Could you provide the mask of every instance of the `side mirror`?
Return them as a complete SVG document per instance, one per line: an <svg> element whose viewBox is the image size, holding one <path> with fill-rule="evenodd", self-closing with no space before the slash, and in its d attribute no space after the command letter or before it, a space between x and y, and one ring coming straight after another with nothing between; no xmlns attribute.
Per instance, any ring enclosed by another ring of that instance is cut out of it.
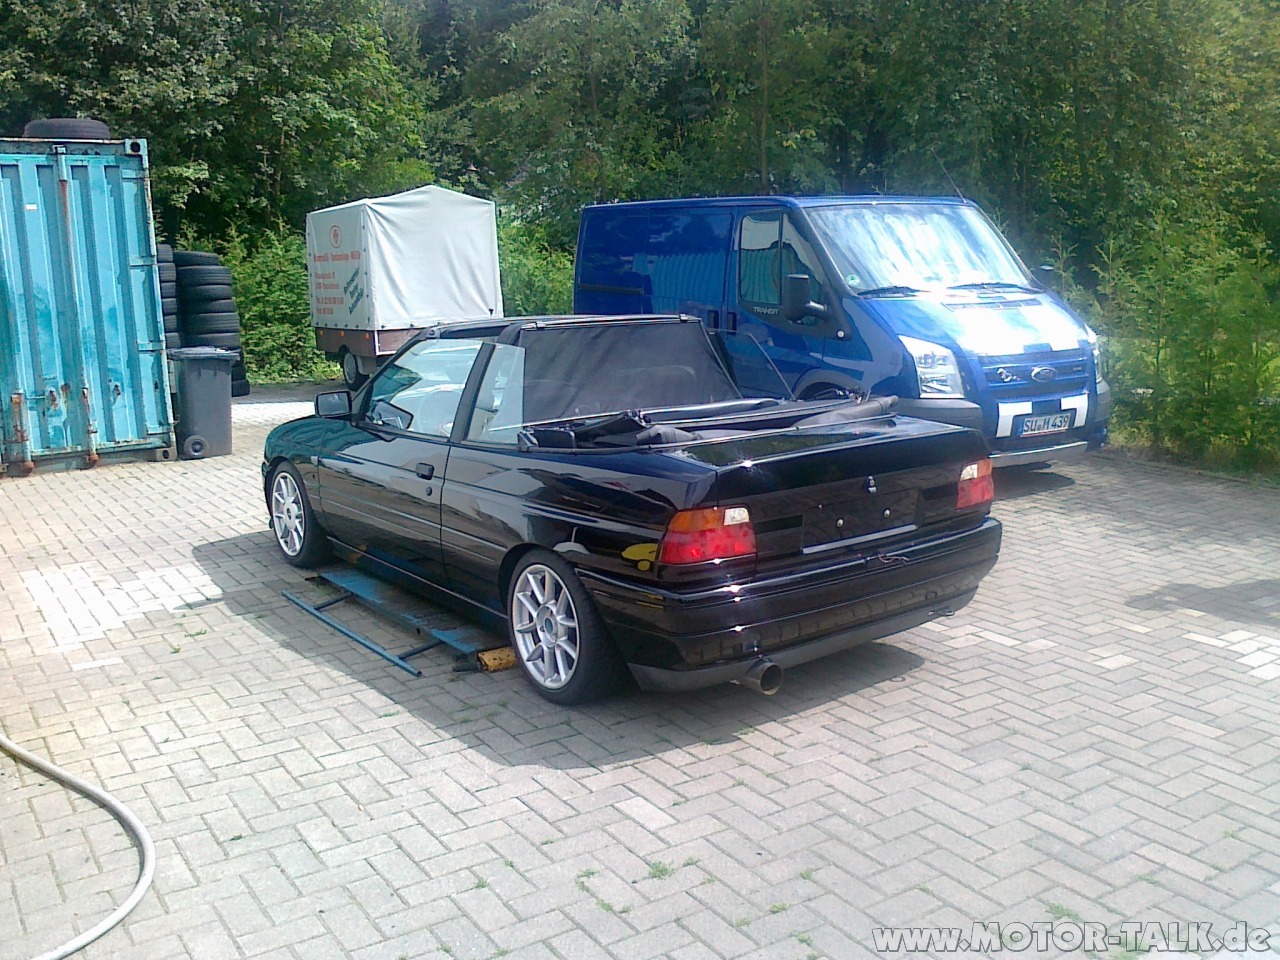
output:
<svg viewBox="0 0 1280 960"><path fill-rule="evenodd" d="M315 398L315 414L321 418L340 419L350 417L352 410L352 395L350 391L344 390L320 393Z"/></svg>
<svg viewBox="0 0 1280 960"><path fill-rule="evenodd" d="M820 318L826 317L828 313L827 306L810 300L810 277L804 274L793 274L787 276L783 281L781 312L784 319L797 323L809 316Z"/></svg>

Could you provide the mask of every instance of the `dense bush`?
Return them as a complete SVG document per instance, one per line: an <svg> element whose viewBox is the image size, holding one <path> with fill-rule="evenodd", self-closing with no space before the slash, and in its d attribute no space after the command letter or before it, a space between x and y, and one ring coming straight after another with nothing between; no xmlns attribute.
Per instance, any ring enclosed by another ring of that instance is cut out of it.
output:
<svg viewBox="0 0 1280 960"><path fill-rule="evenodd" d="M507 316L516 316L569 313L572 308L573 260L569 253L551 248L541 232L515 219L500 220L499 240L504 310Z"/></svg>
<svg viewBox="0 0 1280 960"><path fill-rule="evenodd" d="M317 351L310 319L305 238L300 234L280 227L251 237L234 231L222 247L222 256L233 272L234 290L241 318L244 353L250 379L256 382L272 382L302 379L328 379L338 375L338 368Z"/></svg>
<svg viewBox="0 0 1280 960"><path fill-rule="evenodd" d="M1261 239L1246 232L1221 210L1211 208L1158 214L1148 227L1131 232L1105 249L1093 315L1110 344L1109 377L1115 390L1117 425L1138 441L1183 458L1254 469L1280 465L1280 314L1275 301L1280 285L1280 272Z"/></svg>

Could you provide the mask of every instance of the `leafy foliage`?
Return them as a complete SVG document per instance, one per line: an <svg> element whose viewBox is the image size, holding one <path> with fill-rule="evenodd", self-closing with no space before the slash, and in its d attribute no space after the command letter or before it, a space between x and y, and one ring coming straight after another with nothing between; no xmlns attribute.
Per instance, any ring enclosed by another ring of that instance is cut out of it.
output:
<svg viewBox="0 0 1280 960"><path fill-rule="evenodd" d="M1261 238L1245 236L1232 243L1233 221L1213 208L1173 216L1163 212L1126 244L1112 246L1102 272L1100 317L1117 345L1113 374L1119 388L1119 412L1127 424L1155 446L1193 459L1238 462L1250 467L1273 466L1280 458L1280 320L1271 295L1280 283L1280 269L1268 259Z"/></svg>
<svg viewBox="0 0 1280 960"><path fill-rule="evenodd" d="M238 309L241 314L245 362L253 381L268 382L302 379L328 379L338 375L337 367L317 352L309 311L308 276L305 238L281 226L258 234L251 240L237 231L232 231L221 249L224 262L231 268Z"/></svg>
<svg viewBox="0 0 1280 960"><path fill-rule="evenodd" d="M550 246L541 232L511 218L503 218L499 225L499 247L504 307L507 316L525 316L568 313L572 312L573 260L568 253Z"/></svg>
<svg viewBox="0 0 1280 960"><path fill-rule="evenodd" d="M1029 262L1058 261L1057 283L1111 339L1118 422L1133 436L1180 455L1264 464L1280 455L1277 396L1276 250L1280 240L1280 18L1273 0L988 0L418 0L0 0L0 132L15 134L35 116L92 115L150 143L155 198L165 234L184 228L221 238L234 259L260 376L312 369L297 231L309 209L438 180L500 201L507 312L567 309L577 212L586 203L665 196L786 192L951 193L957 190L985 205Z"/></svg>

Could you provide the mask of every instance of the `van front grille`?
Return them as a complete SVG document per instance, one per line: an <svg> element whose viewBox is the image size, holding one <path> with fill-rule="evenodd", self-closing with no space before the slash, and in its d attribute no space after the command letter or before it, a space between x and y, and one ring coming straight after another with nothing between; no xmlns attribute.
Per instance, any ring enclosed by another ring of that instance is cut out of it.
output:
<svg viewBox="0 0 1280 960"><path fill-rule="evenodd" d="M1088 364L1086 356L1079 350L1051 353L981 358L982 369L987 385L997 398L1004 398L1080 392L1088 386Z"/></svg>

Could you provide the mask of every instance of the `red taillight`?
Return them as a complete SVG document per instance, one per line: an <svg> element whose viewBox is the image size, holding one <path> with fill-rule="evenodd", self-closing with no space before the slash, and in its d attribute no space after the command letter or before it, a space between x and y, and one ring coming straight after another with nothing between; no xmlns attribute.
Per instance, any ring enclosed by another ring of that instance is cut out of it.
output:
<svg viewBox="0 0 1280 960"><path fill-rule="evenodd" d="M961 472L958 488L956 509L960 510L990 502L994 497L994 486L991 461L987 458L977 462L966 465Z"/></svg>
<svg viewBox="0 0 1280 960"><path fill-rule="evenodd" d="M659 554L659 562L667 564L693 564L755 555L756 549L755 537L748 510L744 507L728 507L678 511L672 518L662 539Z"/></svg>

